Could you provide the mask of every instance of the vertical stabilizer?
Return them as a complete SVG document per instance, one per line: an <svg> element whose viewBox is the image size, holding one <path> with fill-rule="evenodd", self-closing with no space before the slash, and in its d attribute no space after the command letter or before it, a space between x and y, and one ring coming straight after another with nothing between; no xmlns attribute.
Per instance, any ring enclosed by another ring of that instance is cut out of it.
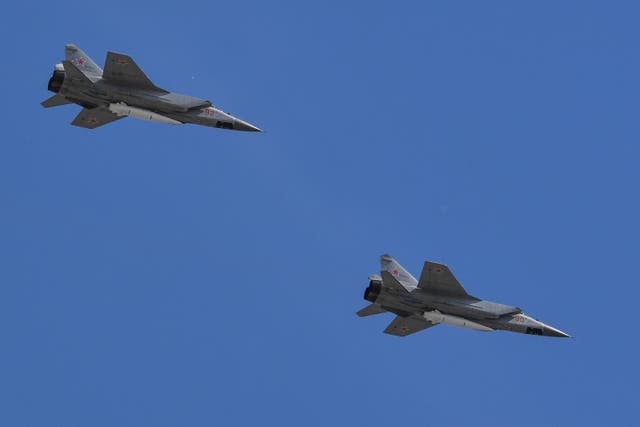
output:
<svg viewBox="0 0 640 427"><path fill-rule="evenodd" d="M388 254L381 256L381 269L383 280L385 277L384 271L392 276L397 282L401 284L403 288L410 292L417 288L418 282L413 276Z"/></svg>
<svg viewBox="0 0 640 427"><path fill-rule="evenodd" d="M92 80L86 75L79 70L72 62L66 60L62 62L66 75L61 88L69 87L71 85L79 85L91 87L93 84Z"/></svg>
<svg viewBox="0 0 640 427"><path fill-rule="evenodd" d="M94 80L102 76L103 71L88 55L79 48L73 44L67 44L65 47L65 59L77 67L83 74L87 75L90 79Z"/></svg>

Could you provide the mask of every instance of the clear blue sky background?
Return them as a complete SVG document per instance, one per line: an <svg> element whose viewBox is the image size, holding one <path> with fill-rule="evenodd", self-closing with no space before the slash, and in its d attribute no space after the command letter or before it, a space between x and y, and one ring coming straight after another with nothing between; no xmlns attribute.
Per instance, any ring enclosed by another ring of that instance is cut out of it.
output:
<svg viewBox="0 0 640 427"><path fill-rule="evenodd" d="M4 426L86 426L407 425L575 425L636 424L639 347L637 342L639 178L638 2L553 1L305 2L37 2L7 2L0 17L3 46L0 163L0 422ZM212 100L218 106L267 130L265 134L247 134L193 126L172 126L127 119L93 131L69 126L79 107L41 108L48 79L67 42L75 42L102 65L107 49L131 54L158 86ZM388 251L417 276L425 258L448 264L471 294L524 308L526 312L577 337L563 340L497 332L487 334L443 325L402 340L382 333L391 315L357 319L367 275L379 271L378 256Z"/></svg>

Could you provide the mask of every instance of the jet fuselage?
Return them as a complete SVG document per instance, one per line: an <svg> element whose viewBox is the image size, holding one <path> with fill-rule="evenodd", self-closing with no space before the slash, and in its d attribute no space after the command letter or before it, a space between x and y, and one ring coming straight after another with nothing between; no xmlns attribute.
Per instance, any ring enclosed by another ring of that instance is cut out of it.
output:
<svg viewBox="0 0 640 427"><path fill-rule="evenodd" d="M427 327L442 323L483 331L502 330L527 334L557 337L569 337L565 333L523 313L520 308L479 299L466 293L452 275L444 276L448 269L445 265L425 262L425 271L430 270L426 275L423 270L420 283L407 272L388 255L383 255L382 260L383 269L382 276L374 274L369 277L369 285L364 292L364 299L374 304L358 312L361 317L386 311L394 313L399 317L419 322L423 320L429 323ZM457 288L452 286L451 291L441 284L447 282L456 284ZM407 328L404 333L386 332L402 336L414 332ZM430 274L435 272L443 278Z"/></svg>
<svg viewBox="0 0 640 427"><path fill-rule="evenodd" d="M129 56L108 51L104 72L80 49L70 44L65 47L66 60L55 66L53 74L49 81L48 89L57 94L41 104L47 108L72 103L79 104L85 108L72 124L93 129L123 117L131 117L158 122L174 124L189 123L226 129L246 131L260 131L260 129L213 106L210 101L164 90L154 85Z"/></svg>

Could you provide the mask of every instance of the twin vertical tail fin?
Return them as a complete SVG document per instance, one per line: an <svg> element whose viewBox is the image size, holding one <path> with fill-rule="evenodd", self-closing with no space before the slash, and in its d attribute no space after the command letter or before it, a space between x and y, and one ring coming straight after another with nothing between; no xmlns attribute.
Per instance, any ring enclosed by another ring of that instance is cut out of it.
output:
<svg viewBox="0 0 640 427"><path fill-rule="evenodd" d="M381 256L381 273L383 280L388 286L399 285L406 291L410 292L417 288L418 282L413 276L388 254Z"/></svg>
<svg viewBox="0 0 640 427"><path fill-rule="evenodd" d="M78 84L84 86L92 86L94 82L100 79L102 75L102 71L89 56L76 46L72 44L65 45L65 60L60 64L56 64L53 74L48 83L48 90L57 94L40 103L43 107L48 108L73 103L65 97L65 90L60 93L58 92L72 84Z"/></svg>
<svg viewBox="0 0 640 427"><path fill-rule="evenodd" d="M91 79L93 77L97 78L102 76L103 70L84 52L79 48L73 44L67 44L65 47L65 59L74 65L82 73Z"/></svg>
<svg viewBox="0 0 640 427"><path fill-rule="evenodd" d="M92 86L93 84L92 80L70 61L64 59L63 64L64 69L65 73L65 77L62 86L63 88L68 85L77 85Z"/></svg>

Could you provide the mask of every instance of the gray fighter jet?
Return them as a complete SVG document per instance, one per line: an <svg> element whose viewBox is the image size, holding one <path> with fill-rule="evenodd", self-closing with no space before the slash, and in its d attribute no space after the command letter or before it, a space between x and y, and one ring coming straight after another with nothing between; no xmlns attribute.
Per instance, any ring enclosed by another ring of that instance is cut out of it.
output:
<svg viewBox="0 0 640 427"><path fill-rule="evenodd" d="M482 331L493 331L498 329L528 334L556 337L569 337L569 335L524 314L520 308L482 300L468 294L456 279L446 265L426 261L418 281L389 255L382 255L381 260L381 275L371 275L369 285L365 291L364 298L372 303L356 313L361 317L388 312L398 315L383 332L398 336L406 336L442 323Z"/></svg>
<svg viewBox="0 0 640 427"><path fill-rule="evenodd" d="M55 65L53 74L48 83L48 89L56 94L42 103L45 108L74 103L84 107L71 124L77 126L93 129L125 117L132 117L157 122L172 124L190 123L218 128L248 131L261 131L260 129L213 106L210 101L170 92L155 86L129 55L107 52L104 71L87 55L72 43L65 46L65 61Z"/></svg>

